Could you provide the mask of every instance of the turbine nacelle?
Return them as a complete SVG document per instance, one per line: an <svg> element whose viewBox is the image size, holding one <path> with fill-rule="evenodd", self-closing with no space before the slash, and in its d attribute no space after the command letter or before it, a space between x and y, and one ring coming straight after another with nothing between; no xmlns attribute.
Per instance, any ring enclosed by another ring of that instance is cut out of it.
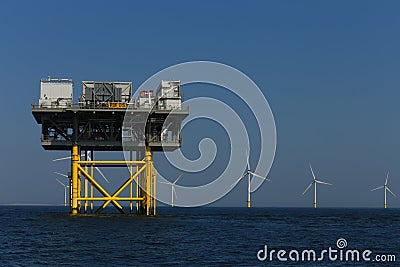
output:
<svg viewBox="0 0 400 267"><path fill-rule="evenodd" d="M182 174L178 176L176 180L172 183L168 181L166 182L161 181L160 183L167 184L167 185L171 185L171 207L174 207L174 197L177 198L178 198L176 193L175 186L178 180L181 178Z"/></svg>
<svg viewBox="0 0 400 267"><path fill-rule="evenodd" d="M373 191L381 189L384 189L384 208L388 207L387 206L387 191L393 195L395 197L397 197L397 195L393 193L390 189L387 184L388 184L388 182L389 172L388 172L386 177L385 184L382 186L377 187L373 189L370 190Z"/></svg>
<svg viewBox="0 0 400 267"><path fill-rule="evenodd" d="M250 207L250 200L251 196L250 196L252 191L251 190L251 182L254 178L254 177L271 182L271 180L267 178L255 173L256 172L251 171L249 159L249 155L246 149L247 164L247 168L246 170L241 177L236 180L230 187L232 188L242 179L246 176L248 176L248 185L247 196L248 194L247 201L247 205L249 209ZM253 178L249 178L252 176L253 176Z"/></svg>
<svg viewBox="0 0 400 267"><path fill-rule="evenodd" d="M309 185L304 191L302 194L304 195L314 184L314 201L313 205L315 209L317 205L317 184L321 184L328 185L332 186L332 184L323 181L317 180L317 179L313 170L311 164L309 164L310 170L312 174L313 180Z"/></svg>

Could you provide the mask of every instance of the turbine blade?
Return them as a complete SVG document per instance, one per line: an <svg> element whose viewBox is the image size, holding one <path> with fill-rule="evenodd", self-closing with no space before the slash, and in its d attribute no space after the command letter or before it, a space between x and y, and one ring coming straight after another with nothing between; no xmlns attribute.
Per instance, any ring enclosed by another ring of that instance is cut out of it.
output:
<svg viewBox="0 0 400 267"><path fill-rule="evenodd" d="M165 182L161 181L159 183L171 185L173 184L169 182Z"/></svg>
<svg viewBox="0 0 400 267"><path fill-rule="evenodd" d="M386 188L393 196L397 197L397 195L392 192L389 188L390 187L386 187Z"/></svg>
<svg viewBox="0 0 400 267"><path fill-rule="evenodd" d="M303 195L306 193L313 184L315 182L312 182L305 190L303 193Z"/></svg>
<svg viewBox="0 0 400 267"><path fill-rule="evenodd" d="M176 199L178 198L177 195L176 191L174 187L172 187L173 192Z"/></svg>
<svg viewBox="0 0 400 267"><path fill-rule="evenodd" d="M257 177L263 180L266 180L271 182L271 180L266 178L267 177L263 177L257 174L250 171L249 172L249 173L256 177Z"/></svg>
<svg viewBox="0 0 400 267"><path fill-rule="evenodd" d="M69 178L68 175L62 173L56 172L54 172L54 173L64 177Z"/></svg>
<svg viewBox="0 0 400 267"><path fill-rule="evenodd" d="M250 170L249 155L249 154L246 148L246 152L247 164L248 170Z"/></svg>
<svg viewBox="0 0 400 267"><path fill-rule="evenodd" d="M247 175L247 173L244 174L238 179L230 186L231 188L235 186L241 179Z"/></svg>
<svg viewBox="0 0 400 267"><path fill-rule="evenodd" d="M60 181L60 180L56 178L56 179L62 186L66 187L66 185Z"/></svg>
<svg viewBox="0 0 400 267"><path fill-rule="evenodd" d="M388 179L389 171L388 171L385 183L385 187L387 185L388 181Z"/></svg>
<svg viewBox="0 0 400 267"><path fill-rule="evenodd" d="M310 168L314 181L316 181L316 178L314 172L312 168L311 163L309 164Z"/></svg>
<svg viewBox="0 0 400 267"><path fill-rule="evenodd" d="M162 129L161 135L165 135L165 134L168 130L169 128L172 124L172 122L170 122L167 126Z"/></svg>
<svg viewBox="0 0 400 267"><path fill-rule="evenodd" d="M178 178L171 184L176 184L176 182L180 179L183 174L179 175Z"/></svg>
<svg viewBox="0 0 400 267"><path fill-rule="evenodd" d="M71 159L71 156L69 156L67 157L59 158L51 160L54 162L59 161L60 161L68 159Z"/></svg>
<svg viewBox="0 0 400 267"><path fill-rule="evenodd" d="M330 186L334 185L326 182L316 180L315 182L319 183L319 184L332 185Z"/></svg>
<svg viewBox="0 0 400 267"><path fill-rule="evenodd" d="M107 183L110 183L108 179L106 177L101 171L98 167L95 167L96 170L102 177ZM87 158L90 162L91 161L91 157L88 155L87 154Z"/></svg>
<svg viewBox="0 0 400 267"><path fill-rule="evenodd" d="M106 177L101 171L98 167L95 167L96 171L100 174L107 183L110 183L108 179Z"/></svg>
<svg viewBox="0 0 400 267"><path fill-rule="evenodd" d="M373 191L383 188L385 186L381 186L377 187L373 189L370 190Z"/></svg>
<svg viewBox="0 0 400 267"><path fill-rule="evenodd" d="M265 178L257 177L260 179L270 182L271 182L273 181L267 178Z"/></svg>

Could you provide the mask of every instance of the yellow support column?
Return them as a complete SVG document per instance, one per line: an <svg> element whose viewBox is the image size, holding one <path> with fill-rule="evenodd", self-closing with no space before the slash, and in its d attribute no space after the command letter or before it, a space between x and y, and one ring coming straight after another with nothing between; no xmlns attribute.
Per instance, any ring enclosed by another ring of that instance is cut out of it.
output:
<svg viewBox="0 0 400 267"><path fill-rule="evenodd" d="M146 155L145 159L146 163L145 184L145 211L146 215L150 215L151 208L152 204L152 175L153 177L152 170L153 166L152 161L152 154L151 149L150 147L146 147Z"/></svg>
<svg viewBox="0 0 400 267"><path fill-rule="evenodd" d="M90 182L90 197L93 198L94 196L94 188L92 184ZM90 203L90 212L93 213L94 209L93 200L91 200ZM90 168L91 177L94 177L94 167L92 164ZM92 150L91 156L91 160L93 160L93 152Z"/></svg>
<svg viewBox="0 0 400 267"><path fill-rule="evenodd" d="M134 197L133 196L133 185L134 179L132 182L131 180L130 187L130 198ZM133 174L133 167L131 163L129 166L129 170L130 178L132 178ZM130 209L130 214L132 214L133 208L133 204L131 200L129 205ZM130 161L134 160L132 158L132 151L130 151Z"/></svg>
<svg viewBox="0 0 400 267"><path fill-rule="evenodd" d="M138 198L139 196L139 189L140 191L139 182L139 176L141 175L137 176L135 180L136 180L136 190L135 197ZM136 214L139 214L139 203L140 202L136 201L135 206L136 210L135 211ZM138 173L138 165L136 165L136 173Z"/></svg>
<svg viewBox="0 0 400 267"><path fill-rule="evenodd" d="M130 188L130 195L129 195L131 199L133 196L133 184L134 180L132 180L129 186ZM130 214L132 214L133 206L133 204L131 200L129 204L130 210ZM131 179L133 175L132 170L132 166L131 164L129 168L130 177Z"/></svg>
<svg viewBox="0 0 400 267"><path fill-rule="evenodd" d="M84 197L87 198L88 196L88 182L85 176L84 179ZM88 207L88 202L86 199L84 202L84 213L87 213ZM89 160L88 159L88 152L86 149L85 154L85 161ZM87 165L85 165L85 166L85 170L87 173L88 169Z"/></svg>
<svg viewBox="0 0 400 267"><path fill-rule="evenodd" d="M78 198L81 198L81 183L82 185L81 180L81 173L78 169ZM80 213L81 209L81 202L82 201L78 200L78 213Z"/></svg>
<svg viewBox="0 0 400 267"><path fill-rule="evenodd" d="M71 166L72 194L72 206L71 213L74 214L78 214L79 212L79 204L77 199L79 196L79 178L78 163L80 159L79 151L79 147L75 144L72 148L72 156L71 160L72 162Z"/></svg>
<svg viewBox="0 0 400 267"><path fill-rule="evenodd" d="M157 202L156 197L156 172L154 170L154 163L152 167L153 177L153 215L156 215L156 200Z"/></svg>

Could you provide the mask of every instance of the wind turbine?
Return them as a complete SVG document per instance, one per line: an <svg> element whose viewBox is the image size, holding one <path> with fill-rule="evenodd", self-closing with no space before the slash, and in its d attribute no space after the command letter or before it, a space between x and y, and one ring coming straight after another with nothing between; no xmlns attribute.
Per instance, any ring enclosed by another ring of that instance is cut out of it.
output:
<svg viewBox="0 0 400 267"><path fill-rule="evenodd" d="M56 177L56 179L64 188L64 206L67 206L67 188L71 187L69 186L67 186L58 179ZM57 173L59 174L64 176L63 174Z"/></svg>
<svg viewBox="0 0 400 267"><path fill-rule="evenodd" d="M253 177L257 177L263 180L267 180L267 181L271 182L271 180L261 176L251 171L249 160L249 156L247 151L246 149L247 164L247 168L243 175L232 184L231 187L233 187L243 178L247 175L248 176L248 180L247 197L247 207L250 208L251 206L251 186L250 188L251 180L251 175L253 175Z"/></svg>
<svg viewBox="0 0 400 267"><path fill-rule="evenodd" d="M109 182L109 181L106 177L101 171L98 167L94 166L96 167L94 167L95 169L102 177L108 184ZM69 156L67 157L54 159L52 160L53 162L60 161L68 159L71 159L71 156ZM88 160L90 161L91 159L89 155L87 155Z"/></svg>
<svg viewBox="0 0 400 267"><path fill-rule="evenodd" d="M307 187L303 193L303 195L307 192L310 187L314 185L314 200L313 207L316 208L317 206L317 184L319 184L332 185L332 184L317 180L312 168L311 164L310 163L310 168L313 178L313 182Z"/></svg>
<svg viewBox="0 0 400 267"><path fill-rule="evenodd" d="M171 185L171 207L174 207L174 194L177 199L177 197L176 192L174 186L175 188L175 186L177 182L180 178L182 175L183 174L179 175L177 179L172 183L168 181L166 182L161 182L163 181L159 182L162 183L166 184Z"/></svg>
<svg viewBox="0 0 400 267"><path fill-rule="evenodd" d="M388 171L385 183L383 186L380 186L371 190L372 191L373 191L384 188L384 208L387 208L387 191L389 191L392 195L396 197L396 195L391 191L387 185L388 183L388 177L389 173Z"/></svg>

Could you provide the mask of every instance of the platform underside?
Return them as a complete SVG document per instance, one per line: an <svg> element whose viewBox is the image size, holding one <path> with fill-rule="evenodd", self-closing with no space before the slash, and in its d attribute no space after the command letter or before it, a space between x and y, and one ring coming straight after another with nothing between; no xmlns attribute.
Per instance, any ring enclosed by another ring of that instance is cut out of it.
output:
<svg viewBox="0 0 400 267"><path fill-rule="evenodd" d="M33 108L32 113L37 123L42 126L41 138L42 146L45 150L71 150L73 145L77 145L83 150L106 151L121 151L125 149L134 150L149 147L154 151L171 151L181 147L180 129L182 121L189 114L189 110L174 110L173 112L165 110L158 110L150 111L147 109L136 109L132 110L120 109L86 109L75 107L68 108ZM126 111L129 117L124 121ZM166 130L166 120L170 122ZM169 132L169 135L163 135L164 132Z"/></svg>

